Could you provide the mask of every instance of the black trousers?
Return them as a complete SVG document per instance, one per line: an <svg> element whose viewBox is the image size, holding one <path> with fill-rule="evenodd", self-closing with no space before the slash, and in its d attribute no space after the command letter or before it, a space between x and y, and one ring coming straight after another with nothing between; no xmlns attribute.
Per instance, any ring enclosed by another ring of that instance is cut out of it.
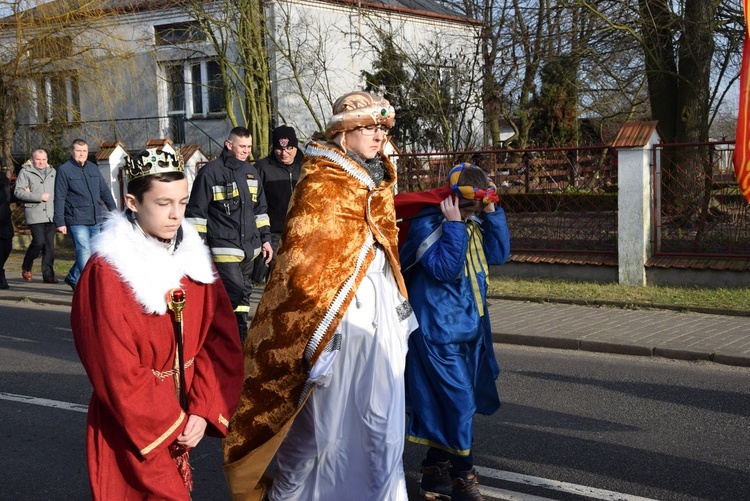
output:
<svg viewBox="0 0 750 501"><path fill-rule="evenodd" d="M276 260L276 255L278 251L281 233L271 233L271 238L270 243L273 250L273 255L272 260L267 266L262 253L257 256L254 261L253 280L254 284L263 284L267 282L271 270Z"/></svg>
<svg viewBox="0 0 750 501"><path fill-rule="evenodd" d="M459 473L469 471L473 469L473 455L471 452L466 456L455 455L441 449L430 447L427 452L426 456L422 463L423 466L436 466L438 462L442 462L449 461L451 465L450 472L451 475L455 476Z"/></svg>
<svg viewBox="0 0 750 501"><path fill-rule="evenodd" d="M0 271L4 271L4 265L8 258L12 250L12 244L13 238L11 232L10 236L5 237L0 235Z"/></svg>
<svg viewBox="0 0 750 501"><path fill-rule="evenodd" d="M253 262L253 258L246 258L240 262L215 262L216 268L231 302L238 324L238 328L240 339L244 342L245 337L249 328L248 319L250 308L250 299L252 292L252 282Z"/></svg>
<svg viewBox="0 0 750 501"><path fill-rule="evenodd" d="M22 265L23 271L31 271L35 259L42 255L42 273L43 277L55 277L54 267L53 269L55 256L54 241L56 228L53 222L28 225L31 232L32 240L25 254Z"/></svg>

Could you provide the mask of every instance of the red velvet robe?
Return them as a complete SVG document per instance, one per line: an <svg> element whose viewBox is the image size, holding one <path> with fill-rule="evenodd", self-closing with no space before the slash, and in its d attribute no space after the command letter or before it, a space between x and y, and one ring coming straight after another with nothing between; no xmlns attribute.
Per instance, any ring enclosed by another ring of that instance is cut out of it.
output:
<svg viewBox="0 0 750 501"><path fill-rule="evenodd" d="M152 499L189 500L189 494L167 448L183 430L187 422L187 415L179 405L173 376L159 374L173 369L175 361L175 341L171 313L148 313L120 272L100 254L93 255L76 286L71 315L71 320L76 348L94 389L89 407L87 433L87 455L93 500ZM207 422L207 436L224 437L241 391L243 362L236 322L230 303L221 282L201 283L178 273L177 277L186 293L186 304L184 310L184 359L188 406L187 413L204 417ZM163 284L156 275L160 270L145 270L145 279ZM150 258L136 255L131 256L137 266ZM189 266L191 261L183 257L182 266ZM192 266L206 266L202 259Z"/></svg>

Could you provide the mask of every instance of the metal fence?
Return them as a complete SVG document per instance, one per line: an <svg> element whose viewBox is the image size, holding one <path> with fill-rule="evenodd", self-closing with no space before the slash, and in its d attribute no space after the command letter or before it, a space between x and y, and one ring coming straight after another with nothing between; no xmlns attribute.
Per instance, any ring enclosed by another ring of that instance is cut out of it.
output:
<svg viewBox="0 0 750 501"><path fill-rule="evenodd" d="M464 161L479 165L487 172L498 187L501 199L500 204L506 211L514 251L582 252L589 253L617 253L617 172L616 157L609 147L549 148L544 149L398 154L391 156L397 165L400 191L418 191L432 188L445 184L451 168Z"/></svg>
<svg viewBox="0 0 750 501"><path fill-rule="evenodd" d="M456 165L464 161L477 164L487 172L498 187L501 207L505 208L514 251L617 254L617 154L611 147L598 147L422 153L401 153L390 156L397 167L399 191L421 191L446 184L448 172ZM734 143L730 142L658 145L653 151L654 199L654 255L665 256L750 257L750 206L740 192L731 161ZM149 126L146 121L128 124L118 123L117 133L124 134L130 129ZM24 230L22 209L15 209L13 216L18 230Z"/></svg>
<svg viewBox="0 0 750 501"><path fill-rule="evenodd" d="M734 147L734 142L714 142L660 145L653 152L655 209L654 214L654 255L730 257L750 257L750 204L744 199L736 180L731 160Z"/></svg>

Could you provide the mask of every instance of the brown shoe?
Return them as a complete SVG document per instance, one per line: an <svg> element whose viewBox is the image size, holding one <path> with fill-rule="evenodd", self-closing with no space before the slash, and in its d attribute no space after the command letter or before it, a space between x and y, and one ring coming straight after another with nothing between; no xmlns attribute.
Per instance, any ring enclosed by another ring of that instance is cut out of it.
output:
<svg viewBox="0 0 750 501"><path fill-rule="evenodd" d="M43 282L47 284L54 284L59 283L59 280L54 276L45 276L47 277L43 277Z"/></svg>
<svg viewBox="0 0 750 501"><path fill-rule="evenodd" d="M419 492L423 498L429 500L442 499L451 500L452 480L449 471L451 465L449 461L439 462L434 466L423 466Z"/></svg>
<svg viewBox="0 0 750 501"><path fill-rule="evenodd" d="M478 488L478 479L475 468L470 471L460 472L455 476L451 475L453 482L451 496L452 501L483 501L484 498Z"/></svg>
<svg viewBox="0 0 750 501"><path fill-rule="evenodd" d="M32 272L23 270L22 272L22 276L25 281L32 281Z"/></svg>

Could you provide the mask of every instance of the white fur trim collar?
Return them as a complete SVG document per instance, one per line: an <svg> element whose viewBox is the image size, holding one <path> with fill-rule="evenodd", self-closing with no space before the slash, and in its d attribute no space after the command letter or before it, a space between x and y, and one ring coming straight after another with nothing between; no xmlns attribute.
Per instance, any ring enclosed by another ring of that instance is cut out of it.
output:
<svg viewBox="0 0 750 501"><path fill-rule="evenodd" d="M164 314L167 310L166 295L168 291L181 285L182 278L186 276L200 283L212 283L217 279L209 252L195 229L187 222L182 222L183 240L173 254L153 239L147 237L129 222L122 212L112 212L104 224L104 230L92 241L92 251L98 254L114 267L124 281L133 291L136 298L146 313Z"/></svg>

